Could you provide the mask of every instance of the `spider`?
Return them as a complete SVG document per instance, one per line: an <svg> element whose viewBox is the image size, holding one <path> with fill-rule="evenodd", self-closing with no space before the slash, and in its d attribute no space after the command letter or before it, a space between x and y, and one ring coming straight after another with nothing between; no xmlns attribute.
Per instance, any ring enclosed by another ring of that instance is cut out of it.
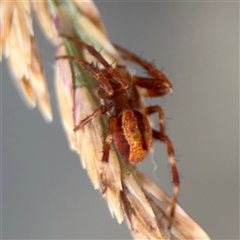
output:
<svg viewBox="0 0 240 240"><path fill-rule="evenodd" d="M174 187L173 192L172 203L170 215L170 227L174 215L179 189L180 182L177 168L175 160L174 148L170 139L166 134L165 122L163 109L158 105L142 107L140 103L140 95L137 89L137 86L145 91L141 95L147 97L160 97L172 92L172 85L168 79L164 74L148 61L142 59L133 53L117 45L113 45L121 54L123 59L131 61L145 69L150 77L131 76L125 65L117 65L114 67L106 61L102 55L92 46L80 40L64 35L68 39L75 42L83 48L84 48L101 63L104 68L100 69L98 66L81 59L71 56L60 56L56 59L68 59L76 62L90 73L98 83L98 87L95 93L99 99L101 99L103 104L83 120L81 120L76 127L75 125L74 132L83 127L97 117L106 113L108 114L108 129L106 138L103 147L102 164L108 164L110 147L113 141L117 149L123 160L131 164L135 164L143 160L150 150L154 139L160 140L166 144L171 167ZM159 121L159 130L152 129L147 115L157 113ZM103 169L101 176L103 188L102 192L106 191L106 177Z"/></svg>

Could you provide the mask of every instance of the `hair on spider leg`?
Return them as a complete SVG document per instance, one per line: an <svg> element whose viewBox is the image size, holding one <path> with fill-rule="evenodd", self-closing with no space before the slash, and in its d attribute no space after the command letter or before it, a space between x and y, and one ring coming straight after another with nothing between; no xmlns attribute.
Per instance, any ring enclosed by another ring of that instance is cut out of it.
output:
<svg viewBox="0 0 240 240"><path fill-rule="evenodd" d="M113 66L114 63L120 60L118 59L120 58L116 58L112 61L113 62L109 64L112 66ZM116 66L119 66L117 63Z"/></svg>
<svg viewBox="0 0 240 240"><path fill-rule="evenodd" d="M104 48L103 47L102 45L98 51L99 55L101 53ZM91 46L94 47L94 45Z"/></svg>

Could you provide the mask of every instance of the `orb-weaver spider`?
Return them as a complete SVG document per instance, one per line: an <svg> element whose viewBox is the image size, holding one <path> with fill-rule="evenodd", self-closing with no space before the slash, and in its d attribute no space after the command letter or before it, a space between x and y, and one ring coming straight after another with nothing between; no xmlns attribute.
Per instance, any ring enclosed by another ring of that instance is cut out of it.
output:
<svg viewBox="0 0 240 240"><path fill-rule="evenodd" d="M150 97L160 97L172 92L172 85L165 75L148 61L142 59L133 53L119 46L115 45L116 49L121 53L123 59L131 61L139 65L146 70L150 77L132 76L127 69L125 65L121 64L114 67L106 61L99 51L90 45L84 42L68 36L63 35L68 39L75 42L83 48L87 49L89 53L95 57L98 62L102 64L103 68L97 66L82 59L71 56L60 56L56 59L68 59L76 62L90 73L96 81L98 86L95 92L96 96L104 103L88 116L77 124L74 129L74 132L83 127L97 117L108 112L108 129L106 138L103 147L102 164L108 164L110 147L113 141L119 153L124 160L131 164L136 164L144 159L152 147L153 139L157 139L166 144L172 172L174 188L173 193L172 206L170 214L170 226L174 215L179 189L180 181L176 164L173 144L166 134L164 112L162 108L158 105L142 107L140 103L140 95L136 87L142 88L141 96ZM157 113L159 121L159 130L152 129L147 115ZM101 176L102 192L106 192L106 171L102 170Z"/></svg>

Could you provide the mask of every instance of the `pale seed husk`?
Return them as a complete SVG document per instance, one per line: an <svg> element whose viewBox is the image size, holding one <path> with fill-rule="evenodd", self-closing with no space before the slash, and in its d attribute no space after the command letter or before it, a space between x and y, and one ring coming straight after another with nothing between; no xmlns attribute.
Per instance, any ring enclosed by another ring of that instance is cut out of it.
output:
<svg viewBox="0 0 240 240"><path fill-rule="evenodd" d="M18 90L28 106L35 107L37 102L43 116L46 121L52 121L52 115L48 91L43 72L37 45L34 36L32 24L32 19L30 5L29 1L20 2L16 1L17 2L3 2L1 5L4 11L1 17L1 29L3 33L1 37L1 54L4 50L5 55L8 60L9 69L10 69L13 75L13 79Z"/></svg>

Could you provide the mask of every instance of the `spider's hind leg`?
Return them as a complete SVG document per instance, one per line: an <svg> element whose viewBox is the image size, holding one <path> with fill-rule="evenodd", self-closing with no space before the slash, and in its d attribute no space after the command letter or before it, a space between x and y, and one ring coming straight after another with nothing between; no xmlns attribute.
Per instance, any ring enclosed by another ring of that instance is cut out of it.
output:
<svg viewBox="0 0 240 240"><path fill-rule="evenodd" d="M171 141L167 135L163 134L159 131L153 130L153 137L156 139L160 140L160 141L165 143L167 147L168 157L169 155L169 161L171 168L173 180L174 187L173 190L172 204L170 213L169 228L171 228L172 223L174 219L175 210L177 203L177 197L178 199L180 181L178 172L176 164L174 148L173 145Z"/></svg>
<svg viewBox="0 0 240 240"><path fill-rule="evenodd" d="M107 188L107 168L109 160L110 147L112 142L113 136L114 131L115 133L116 128L117 118L113 116L114 117L110 117L108 121L108 130L107 134L103 147L102 166L102 170L100 176L100 186L102 193L106 193L105 192Z"/></svg>

